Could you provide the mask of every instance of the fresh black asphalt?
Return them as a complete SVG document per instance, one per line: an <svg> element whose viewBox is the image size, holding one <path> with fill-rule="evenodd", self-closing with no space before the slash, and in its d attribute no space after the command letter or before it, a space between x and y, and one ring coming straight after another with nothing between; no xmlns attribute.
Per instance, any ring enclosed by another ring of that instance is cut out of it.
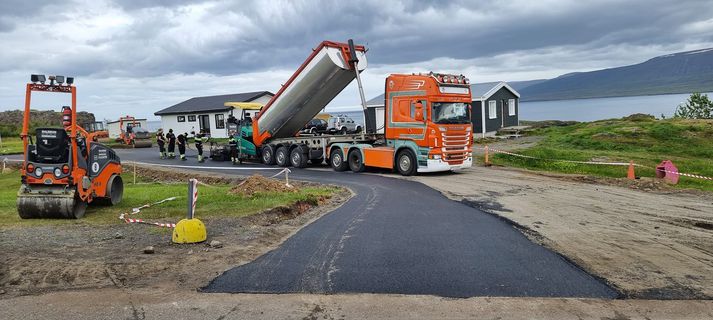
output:
<svg viewBox="0 0 713 320"><path fill-rule="evenodd" d="M438 192L420 183L368 174L340 173L325 170L293 169L290 178L343 185L353 190L357 195L341 206L305 227L287 240L278 248L245 265L229 270L212 281L202 292L257 293L375 293L422 294L455 297L487 296L574 297L616 298L617 292L552 251L532 242L510 224L494 216L446 198ZM158 159L156 149L148 149L118 150L122 160L181 165L201 165L207 169L230 166L227 162L208 162L197 164L194 156L188 161ZM250 170L225 170L220 173L245 175L256 173L271 175L278 171L260 169L264 166L253 164L240 167Z"/></svg>

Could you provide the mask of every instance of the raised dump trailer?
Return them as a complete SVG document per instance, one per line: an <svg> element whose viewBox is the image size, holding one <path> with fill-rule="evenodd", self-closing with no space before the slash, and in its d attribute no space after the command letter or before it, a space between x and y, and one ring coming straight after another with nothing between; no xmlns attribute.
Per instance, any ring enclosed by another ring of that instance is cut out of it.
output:
<svg viewBox="0 0 713 320"><path fill-rule="evenodd" d="M447 171L472 166L472 130L470 112L471 97L468 79L463 76L430 73L426 74L391 75L385 80L386 96L384 118L384 134L362 133L346 135L299 135L299 131L354 79L360 82L358 74L366 68L366 49L362 46L356 46L350 43L322 42L299 68L251 123L252 136L240 135L240 145L247 141L255 146L254 156L260 157L263 163L270 165L305 167L309 162L320 163L325 160L337 171L351 170L361 173L367 166L394 169L406 176L421 172Z"/></svg>

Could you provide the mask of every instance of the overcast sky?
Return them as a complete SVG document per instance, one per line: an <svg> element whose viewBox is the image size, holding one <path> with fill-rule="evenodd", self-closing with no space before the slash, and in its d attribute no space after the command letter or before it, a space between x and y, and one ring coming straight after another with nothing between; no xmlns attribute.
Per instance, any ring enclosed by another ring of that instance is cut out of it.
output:
<svg viewBox="0 0 713 320"><path fill-rule="evenodd" d="M459 1L398 1L394 0L352 1L184 1L174 0L89 1L1 0L0 8L0 110L21 108L24 100L24 86L31 73L60 74L77 77L79 109L94 112L98 118L115 118L122 114L153 118L153 112L195 96L265 90L276 92L321 40L346 41L349 37L368 47L369 67L363 74L367 99L383 92L383 78L390 73L440 71L466 74L474 82L524 80L553 77L573 71L586 71L641 62L652 57L668 53L713 47L713 7L710 0L567 1L563 0ZM329 107L358 105L360 100L353 84L336 98ZM53 100L41 95L35 108L48 109L67 103L67 97Z"/></svg>

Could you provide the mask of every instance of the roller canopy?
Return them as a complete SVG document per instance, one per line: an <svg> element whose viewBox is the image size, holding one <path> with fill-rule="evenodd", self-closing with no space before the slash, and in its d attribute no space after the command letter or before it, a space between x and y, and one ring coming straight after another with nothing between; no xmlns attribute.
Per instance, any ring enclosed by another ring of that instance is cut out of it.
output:
<svg viewBox="0 0 713 320"><path fill-rule="evenodd" d="M349 47L346 43L322 42L288 81L268 103L258 117L257 123L254 127L254 138L259 146L267 137L280 138L285 138L294 136L350 83L354 80L356 76L353 68L349 63ZM358 71L362 71L367 67L366 50L363 46L355 46L355 50L358 61Z"/></svg>

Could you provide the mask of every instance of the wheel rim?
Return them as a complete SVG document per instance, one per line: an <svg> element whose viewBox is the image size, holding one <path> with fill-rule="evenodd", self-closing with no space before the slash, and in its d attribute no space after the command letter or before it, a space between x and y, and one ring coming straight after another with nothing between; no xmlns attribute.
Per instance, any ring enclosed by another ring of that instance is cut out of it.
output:
<svg viewBox="0 0 713 320"><path fill-rule="evenodd" d="M300 162L300 154L296 152L292 155L291 160L294 167L298 166Z"/></svg>
<svg viewBox="0 0 713 320"><path fill-rule="evenodd" d="M271 157L271 153L269 149L266 149L263 153L263 162L268 164Z"/></svg>
<svg viewBox="0 0 713 320"><path fill-rule="evenodd" d="M282 152L278 152L277 155L277 159L276 157L277 162L282 163L285 159L285 157L283 153Z"/></svg>
<svg viewBox="0 0 713 320"><path fill-rule="evenodd" d="M404 155L400 157L399 162L399 167L403 172L407 172L409 171L411 166L411 162L410 157L406 156L408 155Z"/></svg>
<svg viewBox="0 0 713 320"><path fill-rule="evenodd" d="M340 154L335 154L332 159L332 165L335 167L339 167L341 164L342 163L341 156Z"/></svg>

